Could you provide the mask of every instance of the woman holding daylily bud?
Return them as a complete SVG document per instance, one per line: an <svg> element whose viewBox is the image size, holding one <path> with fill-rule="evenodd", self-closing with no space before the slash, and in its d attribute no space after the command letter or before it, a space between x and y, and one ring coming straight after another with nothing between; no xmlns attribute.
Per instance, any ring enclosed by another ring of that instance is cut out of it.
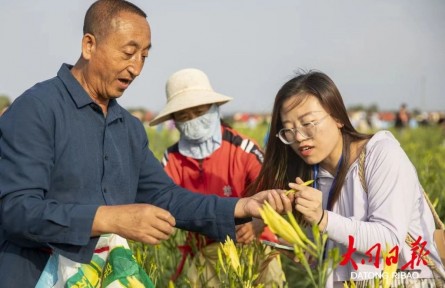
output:
<svg viewBox="0 0 445 288"><path fill-rule="evenodd" d="M398 247L398 269L418 270L417 278L406 279L400 285L415 285L409 287L434 287L439 283L443 283L442 277L444 270L433 242L434 223L432 214L427 204L414 167L397 141L389 131L380 131L373 135L363 134L355 130L350 121L340 93L332 80L321 72L312 71L305 74L298 75L283 85L277 94L273 108L270 132L271 136L267 143L264 163L259 176L253 186L251 191L260 191L271 188L291 188L296 191L289 194L297 214L308 224L318 224L321 231L328 233L329 240L326 249L339 248L344 261L334 270L327 286L332 287L343 287L343 282L355 277L365 282L373 280L373 272L377 273L383 269L382 252L377 256L381 258L376 261L377 247L384 251L388 244L390 248ZM413 249L405 241L408 234L426 244L423 251L429 251L429 256L434 265L428 266L422 263L412 268L413 258ZM364 169L359 169L359 155L364 155ZM303 185L309 179L315 180L311 186Z"/></svg>

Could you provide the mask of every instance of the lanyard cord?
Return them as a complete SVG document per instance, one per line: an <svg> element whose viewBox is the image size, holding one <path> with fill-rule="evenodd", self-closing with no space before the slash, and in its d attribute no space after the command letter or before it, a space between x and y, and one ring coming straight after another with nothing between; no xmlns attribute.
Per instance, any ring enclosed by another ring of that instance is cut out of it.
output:
<svg viewBox="0 0 445 288"><path fill-rule="evenodd" d="M338 173L343 161L343 156L342 154L338 162L336 172L334 178L334 179L329 190L328 199L327 208L325 209L331 211L328 208L332 200L333 195L334 193L334 189L336 182ZM314 180L313 184L313 188L318 189L318 184L317 179L319 172L319 164L317 164L312 166ZM327 241L324 247L323 258L321 259L326 259L326 257L328 241Z"/></svg>
<svg viewBox="0 0 445 288"><path fill-rule="evenodd" d="M338 162L336 172L334 176L334 179L329 190L328 197L327 207L326 209L329 210L328 207L330 206L334 192L334 188L336 183L338 173L343 161L343 156L342 154ZM319 189L317 180L319 172L319 164L316 164L312 166L313 176L315 181L313 183L313 188L318 189Z"/></svg>

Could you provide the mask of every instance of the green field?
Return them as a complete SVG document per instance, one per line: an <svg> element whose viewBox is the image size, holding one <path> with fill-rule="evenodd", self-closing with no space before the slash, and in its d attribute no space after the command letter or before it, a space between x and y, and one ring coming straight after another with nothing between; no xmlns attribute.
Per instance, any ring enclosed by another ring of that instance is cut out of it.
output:
<svg viewBox="0 0 445 288"><path fill-rule="evenodd" d="M392 131L399 141L417 170L420 181L425 190L434 204L441 219L445 219L444 197L443 192L445 185L445 129L438 127L423 127L410 130L398 131ZM179 261L181 255L176 246L184 241L184 232L178 231L175 236L160 245L152 247L138 243L133 243L132 246L138 260L143 265L150 276L158 287L168 287L168 281ZM164 130L158 131L149 127L147 131L150 141L150 148L159 160L167 147L175 142L178 138L178 134L176 130ZM283 264L285 271L288 283L293 283L287 287L307 287L308 283L304 276L304 272L294 265L290 263L286 257L282 257ZM261 125L254 129L250 129L240 124L234 124L233 127L243 134L252 137L262 146L267 129L267 124ZM177 287L189 287L183 273L174 284Z"/></svg>

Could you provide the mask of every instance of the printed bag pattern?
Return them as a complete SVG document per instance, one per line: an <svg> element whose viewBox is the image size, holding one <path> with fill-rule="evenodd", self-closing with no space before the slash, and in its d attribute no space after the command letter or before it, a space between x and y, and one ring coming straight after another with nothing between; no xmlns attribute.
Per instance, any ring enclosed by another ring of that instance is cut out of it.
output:
<svg viewBox="0 0 445 288"><path fill-rule="evenodd" d="M102 288L143 287L154 288L154 285L144 270L137 263L128 245L127 240L115 234L108 234L100 237L93 256L91 262L86 264L75 262L67 258L57 254L52 254L49 259L35 288L46 288L50 287L57 288L83 287L88 288Z"/></svg>

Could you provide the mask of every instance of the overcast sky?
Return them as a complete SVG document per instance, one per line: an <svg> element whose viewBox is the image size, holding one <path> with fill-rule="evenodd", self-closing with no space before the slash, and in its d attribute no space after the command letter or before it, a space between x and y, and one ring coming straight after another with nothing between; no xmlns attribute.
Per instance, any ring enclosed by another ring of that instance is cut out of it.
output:
<svg viewBox="0 0 445 288"><path fill-rule="evenodd" d="M225 112L270 112L276 92L298 69L316 69L327 73L338 86L347 106L376 104L381 109L396 110L403 101L410 109L445 110L445 0L362 0L313 1L287 0L135 0L133 2L147 13L152 32L152 50L141 75L118 101L126 108L142 107L157 112L165 105L165 82L172 73L183 68L193 67L206 71L215 91L236 98L222 107ZM62 62L73 64L79 58L84 14L93 1L89 0L68 1L54 0L0 0L0 60L0 94L5 94L14 99L35 83L55 76Z"/></svg>

